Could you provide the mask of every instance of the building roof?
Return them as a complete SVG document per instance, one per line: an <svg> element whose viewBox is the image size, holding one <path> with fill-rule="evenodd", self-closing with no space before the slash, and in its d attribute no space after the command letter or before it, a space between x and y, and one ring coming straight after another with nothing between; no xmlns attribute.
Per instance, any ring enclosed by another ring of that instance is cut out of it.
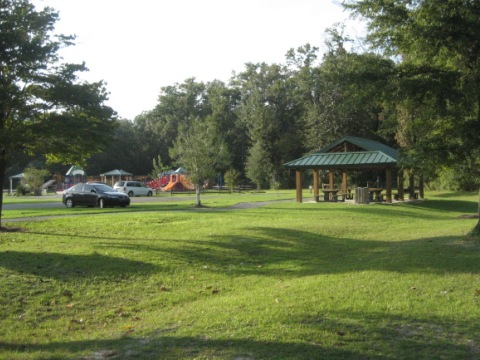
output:
<svg viewBox="0 0 480 360"><path fill-rule="evenodd" d="M348 136L338 140L330 144L319 151L310 155L288 162L283 166L293 169L323 169L346 168L362 168L393 167L397 165L399 158L398 151L381 143L375 141Z"/></svg>
<svg viewBox="0 0 480 360"><path fill-rule="evenodd" d="M65 175L68 176L72 176L79 175L84 176L85 174L85 172L82 167L81 167L77 165L73 165L67 172Z"/></svg>
<svg viewBox="0 0 480 360"><path fill-rule="evenodd" d="M346 136L334 142L320 150L319 153L334 152L338 152L339 147L343 150L339 152L344 152L345 144L350 144L362 149L366 151L374 151L381 152L399 161L399 155L397 150L386 145L382 143L376 141L350 136Z"/></svg>
<svg viewBox="0 0 480 360"><path fill-rule="evenodd" d="M9 177L9 179L22 179L26 176L25 175L24 173L19 173L21 174L17 174Z"/></svg>
<svg viewBox="0 0 480 360"><path fill-rule="evenodd" d="M134 174L130 173L129 173L123 170L112 170L110 171L99 175L102 176L131 176Z"/></svg>

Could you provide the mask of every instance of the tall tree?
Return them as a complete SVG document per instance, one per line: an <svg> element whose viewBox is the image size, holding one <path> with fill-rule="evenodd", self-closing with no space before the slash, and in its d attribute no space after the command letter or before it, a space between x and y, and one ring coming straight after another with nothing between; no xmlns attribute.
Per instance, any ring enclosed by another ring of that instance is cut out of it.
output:
<svg viewBox="0 0 480 360"><path fill-rule="evenodd" d="M293 73L302 97L298 100L303 104L303 112L302 119L304 124L306 151L314 151L343 136L350 135L371 138L378 138L377 133L381 126L382 101L388 89L388 80L393 68L393 62L378 55L370 53L359 54L347 51L347 43L351 41L345 35L342 26L327 29L326 38L327 51L323 57L322 62L316 67L311 67L311 60L314 55L306 56L304 48L298 48L299 56L291 51L289 55L290 59L295 55L305 60L297 64L297 70Z"/></svg>
<svg viewBox="0 0 480 360"><path fill-rule="evenodd" d="M276 64L268 65L264 63L254 64L246 64L246 70L238 75L232 81L232 85L239 89L242 97L238 108L239 120L246 126L251 146L260 146L267 157L265 161L271 165L269 170L272 172L264 181L270 181L275 173L275 181L279 181L285 184L288 178L283 169L283 164L292 158L298 157L303 154L303 132L301 124L298 120L301 112L301 107L294 91L296 85L293 81L286 66ZM254 153L258 155L259 151L249 151L249 158ZM255 163L247 158L246 164Z"/></svg>
<svg viewBox="0 0 480 360"><path fill-rule="evenodd" d="M140 174L144 175L149 173L151 169L152 160L146 157L143 150L144 143L139 139L134 124L128 120L117 120L113 135L112 141L108 145L103 151L92 155L88 160L85 169L88 174L100 174L115 169L122 169L127 171L136 175Z"/></svg>
<svg viewBox="0 0 480 360"><path fill-rule="evenodd" d="M53 36L54 25L59 16L51 7L39 11L27 0L1 0L0 5L0 186L3 189L6 169L13 153L21 151L44 154L50 162L67 162L84 164L89 155L101 149L112 132L114 111L103 104L108 95L102 82L94 83L79 82L77 72L87 70L84 64L60 64L58 54L60 47L73 45L74 37L59 35ZM0 229L3 198L3 191L0 195Z"/></svg>
<svg viewBox="0 0 480 360"><path fill-rule="evenodd" d="M249 150L249 155L246 162L245 167L247 177L253 181L256 185L258 190L265 186L270 179L269 178L272 174L272 165L269 159L269 155L265 149L264 144L260 141L256 141Z"/></svg>
<svg viewBox="0 0 480 360"><path fill-rule="evenodd" d="M450 165L452 161L472 160L478 153L480 140L480 2L469 0L345 0L344 5L358 15L365 17L368 22L368 37L372 44L386 53L395 56L399 63L400 86L410 85L414 92L400 93L402 102L418 100L418 93L422 94L422 108L411 118L418 121L404 123L403 130L416 126L429 131L421 131L411 154L418 156L427 150L430 158L441 164ZM476 229L480 233L480 220Z"/></svg>
<svg viewBox="0 0 480 360"><path fill-rule="evenodd" d="M177 160L179 164L187 170L189 178L195 186L196 194L196 206L200 208L201 204L200 193L205 181L212 179L216 172L220 168L225 168L229 162L227 148L222 138L219 137L211 123L209 123L200 118L189 119L189 127L185 126L180 129L179 135L175 141L171 151L171 156Z"/></svg>
<svg viewBox="0 0 480 360"><path fill-rule="evenodd" d="M149 162L155 157L160 155L165 165L172 165L172 160L170 156L169 151L178 135L180 128L189 128L190 119L198 117L204 118L211 113L210 107L206 97L205 91L206 85L202 82L197 82L194 78L190 78L181 83L177 83L173 85L162 87L157 104L153 110L144 113L138 116L135 120L135 129L143 144L149 144L148 156Z"/></svg>
<svg viewBox="0 0 480 360"><path fill-rule="evenodd" d="M210 122L215 129L218 135L223 138L228 147L231 162L231 166L240 172L243 172L243 168L248 148L248 134L244 123L238 121L238 115L237 111L240 100L241 92L237 89L227 87L222 81L213 81L206 84L205 98L208 102L210 109L210 114L206 117L206 121Z"/></svg>

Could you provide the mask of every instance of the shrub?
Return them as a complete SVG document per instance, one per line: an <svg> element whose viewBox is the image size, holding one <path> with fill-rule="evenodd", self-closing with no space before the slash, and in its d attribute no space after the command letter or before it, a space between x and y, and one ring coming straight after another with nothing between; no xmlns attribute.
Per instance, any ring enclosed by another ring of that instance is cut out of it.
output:
<svg viewBox="0 0 480 360"><path fill-rule="evenodd" d="M31 192L30 191L28 187L29 186L27 186L23 184L19 184L16 188L16 196L24 196Z"/></svg>
<svg viewBox="0 0 480 360"><path fill-rule="evenodd" d="M37 169L32 167L28 167L24 172L24 179L29 188L33 191L35 195L42 195L42 187L45 179L49 174L47 170Z"/></svg>

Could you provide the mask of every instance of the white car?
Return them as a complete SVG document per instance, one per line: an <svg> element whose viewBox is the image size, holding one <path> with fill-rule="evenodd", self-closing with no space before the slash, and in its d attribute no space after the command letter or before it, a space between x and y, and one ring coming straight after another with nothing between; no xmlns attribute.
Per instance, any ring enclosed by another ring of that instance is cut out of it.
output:
<svg viewBox="0 0 480 360"><path fill-rule="evenodd" d="M119 181L115 183L114 188L116 191L126 193L129 197L136 196L152 196L154 190L151 188L146 186L143 182L137 181Z"/></svg>

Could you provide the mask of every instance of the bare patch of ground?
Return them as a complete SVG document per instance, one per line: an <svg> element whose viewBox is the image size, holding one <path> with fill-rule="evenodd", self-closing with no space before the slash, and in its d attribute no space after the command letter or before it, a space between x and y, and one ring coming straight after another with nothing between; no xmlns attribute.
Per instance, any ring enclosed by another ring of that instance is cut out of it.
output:
<svg viewBox="0 0 480 360"><path fill-rule="evenodd" d="M464 214L466 215L461 215L457 217L460 219L478 219L479 217L479 215L477 214Z"/></svg>
<svg viewBox="0 0 480 360"><path fill-rule="evenodd" d="M0 232L23 232L23 229L21 228L14 227L16 228L10 227L0 227Z"/></svg>

